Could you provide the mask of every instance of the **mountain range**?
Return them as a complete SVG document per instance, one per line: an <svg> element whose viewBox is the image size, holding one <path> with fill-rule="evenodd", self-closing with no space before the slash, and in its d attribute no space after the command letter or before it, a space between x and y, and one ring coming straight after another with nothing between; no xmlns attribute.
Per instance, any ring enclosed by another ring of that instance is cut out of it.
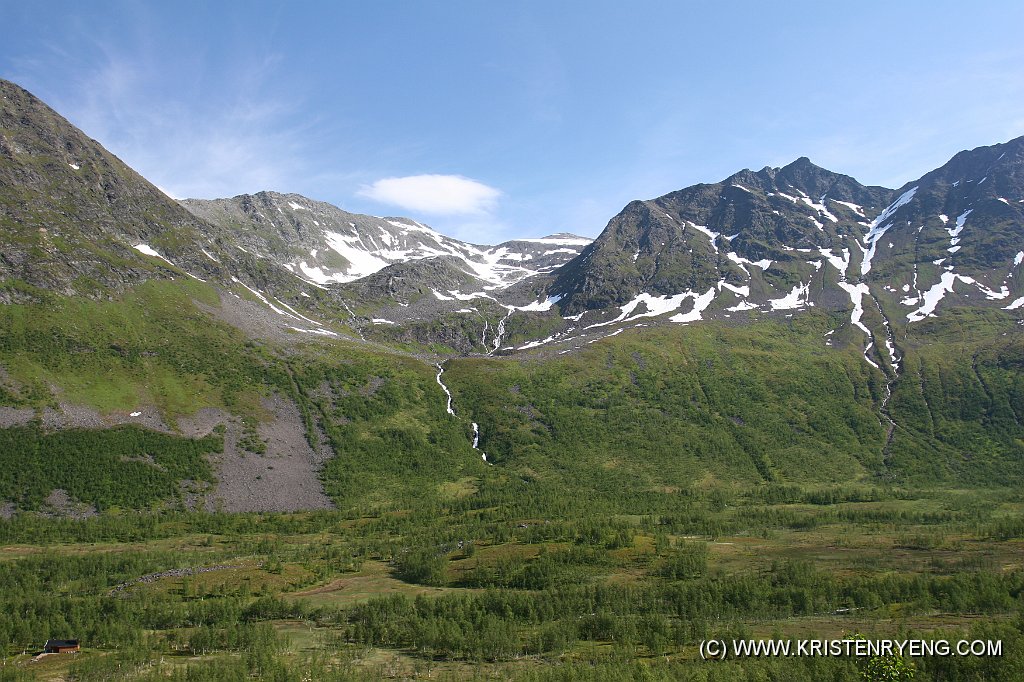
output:
<svg viewBox="0 0 1024 682"><path fill-rule="evenodd" d="M719 183L690 187L653 200L632 202L615 216L595 242L567 234L482 247L457 242L409 219L360 217L299 196L268 193L214 201L186 200L181 204L198 216L233 234L237 248L246 248L314 284L356 283L336 289L377 325L411 325L449 313L475 314L478 324L493 328L503 311L548 312L544 338L535 338L528 325L508 327L520 348L591 339L594 329L613 331L633 320L684 322L777 313L813 307L849 312L849 325L863 334L866 346L883 337L891 347L893 329L935 315L942 302L975 302L1017 309L1022 292L1012 277L1021 264L1021 200L1013 179L1021 164L1022 140L959 154L943 167L897 190L863 186L850 177L827 171L802 158L785 167L740 172ZM506 340L490 337L482 328L455 345L460 352L492 352ZM892 364L895 355L880 357L877 343L866 355L870 361Z"/></svg>
<svg viewBox="0 0 1024 682"><path fill-rule="evenodd" d="M801 158L782 168L762 168L626 205L594 240L561 232L489 246L454 240L411 218L358 215L300 195L267 191L230 198L173 200L24 89L0 80L0 298L6 315L0 358L0 427L19 428L46 416L51 428L138 424L183 437L200 437L226 425L229 449L285 448L265 425L294 423L307 442L312 476L302 479L338 503L372 500L367 484L408 489L402 467L379 448L423 455L415 470L436 484L489 464L548 480L593 480L580 460L558 472L572 428L555 403L576 401L577 419L626 399L637 425L622 427L622 444L646 437L638 424L669 419L664 438L685 454L685 463L657 469L667 451L633 453L626 480L668 486L680 476L728 475L778 480L826 475L838 479L928 476L944 480L982 479L1000 465L1020 474L1024 286L1024 138L956 154L945 165L897 189L867 186ZM835 384L836 395L783 410L771 418L754 415L814 383ZM382 390L405 416L389 421L367 407ZM753 392L730 406L731 380ZM453 451L462 453L428 475L422 472ZM218 411L203 426L194 421L203 408ZM78 493L80 501L100 506L101 495ZM216 496L201 486L176 495ZM985 454L963 459L965 443ZM92 410L84 421L71 418L78 408ZM663 403L662 388L683 403Z"/></svg>

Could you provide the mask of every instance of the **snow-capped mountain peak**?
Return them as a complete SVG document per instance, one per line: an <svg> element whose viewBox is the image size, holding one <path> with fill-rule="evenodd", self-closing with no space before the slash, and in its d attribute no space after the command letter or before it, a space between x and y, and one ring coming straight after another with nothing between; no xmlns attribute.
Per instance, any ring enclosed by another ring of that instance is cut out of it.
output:
<svg viewBox="0 0 1024 682"><path fill-rule="evenodd" d="M238 240L237 247L273 260L312 283L325 285L349 282L366 277L394 264L439 257L453 257L467 273L489 288L504 288L533 275L548 273L573 258L592 240L568 234L557 234L546 237L519 239L492 246L472 244L446 236L415 220L401 217L379 217L349 213L327 203L311 200L300 195L261 192L254 195L242 195L229 199L206 200L188 199L180 203L196 215L235 232Z"/></svg>

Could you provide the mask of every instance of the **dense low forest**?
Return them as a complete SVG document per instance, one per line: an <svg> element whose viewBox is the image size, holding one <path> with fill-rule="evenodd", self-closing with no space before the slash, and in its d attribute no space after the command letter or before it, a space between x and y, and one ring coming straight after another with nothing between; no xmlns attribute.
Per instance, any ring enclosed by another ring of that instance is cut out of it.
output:
<svg viewBox="0 0 1024 682"><path fill-rule="evenodd" d="M1001 640L1001 657L908 658L890 661L924 679L1015 680L1024 665L1024 573L1020 491L911 493L897 488L772 486L749 487L728 495L696 488L680 491L675 514L640 516L587 511L583 500L561 515L542 518L527 498L518 508L422 505L399 513L361 516L339 512L257 515L164 513L102 515L88 520L48 519L25 514L0 523L0 542L6 546L0 568L0 642L8 656L2 679L29 679L54 670L77 679L370 679L390 677L490 675L526 679L906 679L862 676L872 660L853 658L699 660L696 646L705 638L903 637ZM81 638L84 653L29 663L47 637Z"/></svg>

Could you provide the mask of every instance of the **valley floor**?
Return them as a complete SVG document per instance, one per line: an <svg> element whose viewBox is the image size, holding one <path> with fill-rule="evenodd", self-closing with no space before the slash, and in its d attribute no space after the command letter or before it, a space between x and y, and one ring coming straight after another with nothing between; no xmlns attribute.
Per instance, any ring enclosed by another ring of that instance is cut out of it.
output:
<svg viewBox="0 0 1024 682"><path fill-rule="evenodd" d="M908 679L912 679L1016 680L1024 664L1024 521L1024 499L1019 490L976 491L765 485L742 489L694 488L671 493L673 504L655 514L605 514L580 500L560 506L524 501L515 508L470 504L467 492L489 484L484 478L447 486L441 507L412 505L360 516L333 511L286 514L105 514L85 520L48 519L25 515L0 522L0 636L6 652L0 680L471 679L571 680L646 679L733 680ZM699 642L706 639L961 639L1002 641L999 657L841 657L700 659ZM48 637L79 638L83 652L34 658ZM905 676L876 676L883 665Z"/></svg>

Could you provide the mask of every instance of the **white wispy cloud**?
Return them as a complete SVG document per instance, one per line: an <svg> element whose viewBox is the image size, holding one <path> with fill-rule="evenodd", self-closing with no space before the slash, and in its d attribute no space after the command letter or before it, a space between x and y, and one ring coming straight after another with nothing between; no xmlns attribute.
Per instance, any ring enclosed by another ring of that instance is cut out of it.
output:
<svg viewBox="0 0 1024 682"><path fill-rule="evenodd" d="M183 56L168 69L153 46L126 38L116 45L96 37L83 36L75 42L74 51L53 43L33 60L22 62L17 72L28 86L37 81L44 86L35 93L170 196L214 198L267 189L293 191L295 179L311 176L307 155L316 142L315 120L301 112L301 102L289 89L280 87L279 59L272 53L250 53L238 58L228 80L208 73L201 56ZM67 83L58 89L44 87L53 72L67 73Z"/></svg>
<svg viewBox="0 0 1024 682"><path fill-rule="evenodd" d="M412 176L384 178L362 188L357 192L359 196L419 213L438 215L466 215L491 213L502 193L497 189L472 179L456 175L425 174Z"/></svg>

